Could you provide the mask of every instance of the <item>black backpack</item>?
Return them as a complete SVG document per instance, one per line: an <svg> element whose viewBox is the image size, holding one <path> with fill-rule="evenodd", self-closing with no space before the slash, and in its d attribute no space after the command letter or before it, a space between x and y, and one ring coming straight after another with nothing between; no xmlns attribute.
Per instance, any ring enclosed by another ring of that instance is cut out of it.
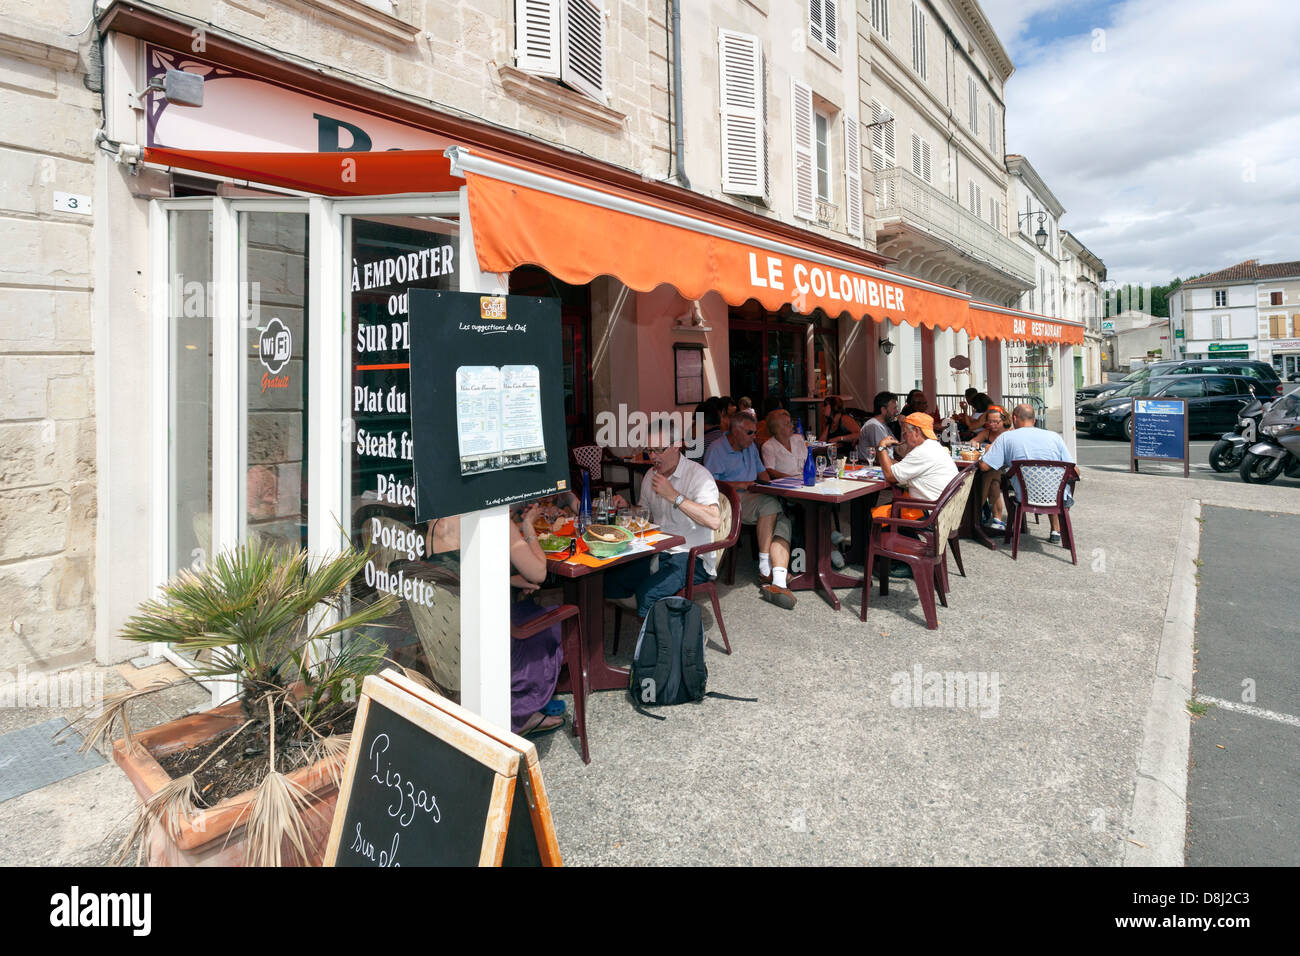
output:
<svg viewBox="0 0 1300 956"><path fill-rule="evenodd" d="M699 701L706 697L752 701L756 699L732 697L707 691L708 672L704 654L705 639L700 608L694 602L681 597L674 596L661 599L652 607L641 628L630 669L629 691L635 708L642 714L661 720L666 718L645 712L645 706L663 706Z"/></svg>

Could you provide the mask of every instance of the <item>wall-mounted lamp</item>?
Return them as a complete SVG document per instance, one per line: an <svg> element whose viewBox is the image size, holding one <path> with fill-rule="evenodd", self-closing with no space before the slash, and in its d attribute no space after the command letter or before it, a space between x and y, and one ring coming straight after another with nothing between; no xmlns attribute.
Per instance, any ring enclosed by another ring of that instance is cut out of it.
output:
<svg viewBox="0 0 1300 956"><path fill-rule="evenodd" d="M1046 215L1043 211L1018 214L1018 227L1026 219L1038 216L1039 229L1034 233L1034 237L1036 244L1040 250L1044 249L1049 238L1044 226Z"/></svg>
<svg viewBox="0 0 1300 956"><path fill-rule="evenodd" d="M887 356L891 354L895 347L893 342L887 337L879 340L879 346L882 352Z"/></svg>

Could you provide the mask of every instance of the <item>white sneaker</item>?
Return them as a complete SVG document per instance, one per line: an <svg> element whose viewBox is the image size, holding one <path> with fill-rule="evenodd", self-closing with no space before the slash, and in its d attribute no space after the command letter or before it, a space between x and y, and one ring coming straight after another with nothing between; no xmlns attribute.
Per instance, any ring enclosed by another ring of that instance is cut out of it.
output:
<svg viewBox="0 0 1300 956"><path fill-rule="evenodd" d="M843 569L846 565L846 561L842 553L837 550L832 552L830 559L833 568L838 571Z"/></svg>
<svg viewBox="0 0 1300 956"><path fill-rule="evenodd" d="M833 546L838 546L845 541L845 535L838 530L834 530L831 532L830 539Z"/></svg>
<svg viewBox="0 0 1300 956"><path fill-rule="evenodd" d="M1062 544L1062 537L1060 531L1053 531L1049 533L1049 544Z"/></svg>
<svg viewBox="0 0 1300 956"><path fill-rule="evenodd" d="M987 526L990 530L999 531L1005 531L1006 526L1003 520L994 518L988 522Z"/></svg>

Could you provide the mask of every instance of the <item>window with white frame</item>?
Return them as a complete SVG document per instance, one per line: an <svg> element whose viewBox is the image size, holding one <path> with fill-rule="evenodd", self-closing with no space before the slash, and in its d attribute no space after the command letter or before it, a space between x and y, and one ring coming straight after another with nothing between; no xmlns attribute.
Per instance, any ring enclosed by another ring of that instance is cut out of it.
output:
<svg viewBox="0 0 1300 956"><path fill-rule="evenodd" d="M871 0L871 25L887 42L890 37L888 0Z"/></svg>
<svg viewBox="0 0 1300 956"><path fill-rule="evenodd" d="M838 56L839 43L838 38L838 0L808 0L808 27L810 37L829 53Z"/></svg>
<svg viewBox="0 0 1300 956"><path fill-rule="evenodd" d="M924 80L927 76L926 49L926 28L927 18L919 3L913 2L911 6L912 40L912 69Z"/></svg>
<svg viewBox="0 0 1300 956"><path fill-rule="evenodd" d="M764 114L764 75L762 46L757 36L719 29L721 160L722 191L736 195L767 198L768 171L766 125Z"/></svg>
<svg viewBox="0 0 1300 956"><path fill-rule="evenodd" d="M832 120L824 111L814 109L814 128L817 200L824 202L830 202L832 198L831 193L830 130Z"/></svg>
<svg viewBox="0 0 1300 956"><path fill-rule="evenodd" d="M988 104L988 126L990 151L996 155L997 153L997 136L996 113L994 103Z"/></svg>
<svg viewBox="0 0 1300 956"><path fill-rule="evenodd" d="M861 237L863 233L860 126L857 116L846 112L844 119L845 147L845 224L847 232L852 236Z"/></svg>
<svg viewBox="0 0 1300 956"><path fill-rule="evenodd" d="M928 183L932 182L931 161L931 150L929 142L920 137L917 133L911 133L912 157L912 173Z"/></svg>
<svg viewBox="0 0 1300 956"><path fill-rule="evenodd" d="M1214 307L1218 308L1227 306L1227 289L1221 289L1213 291Z"/></svg>
<svg viewBox="0 0 1300 956"><path fill-rule="evenodd" d="M969 126L973 136L977 136L979 132L978 125L978 89L976 79L972 76L968 76L968 106Z"/></svg>
<svg viewBox="0 0 1300 956"><path fill-rule="evenodd" d="M516 68L537 76L556 80L604 104L607 100L605 85L605 12L599 0L515 0Z"/></svg>
<svg viewBox="0 0 1300 956"><path fill-rule="evenodd" d="M886 114L886 108L874 99L871 103L872 120L871 161L875 182L877 209L894 205L896 198L893 180L886 181L880 174L897 165L895 134L894 129L895 123L892 117L887 123L881 120Z"/></svg>
<svg viewBox="0 0 1300 956"><path fill-rule="evenodd" d="M1230 315L1226 314L1212 316L1212 334L1214 339L1226 339L1231 337L1231 328Z"/></svg>
<svg viewBox="0 0 1300 956"><path fill-rule="evenodd" d="M999 227L999 205L995 199L991 197L989 199L989 222L995 229Z"/></svg>

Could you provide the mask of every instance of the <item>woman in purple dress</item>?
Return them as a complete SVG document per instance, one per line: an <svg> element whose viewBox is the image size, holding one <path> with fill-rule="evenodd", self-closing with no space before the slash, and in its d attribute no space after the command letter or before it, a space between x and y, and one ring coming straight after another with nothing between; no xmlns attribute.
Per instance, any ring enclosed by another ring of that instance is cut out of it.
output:
<svg viewBox="0 0 1300 956"><path fill-rule="evenodd" d="M511 727L513 732L528 735L539 735L559 729L564 723L563 715L544 712L555 691L563 662L561 626L557 624L530 637L511 641L512 677ZM547 559L539 544L533 522L541 510L535 503L524 511L518 523L511 522L510 560L515 573L511 579L512 590L518 599L511 606L511 625L521 624L545 612L530 596L545 580L547 575Z"/></svg>

